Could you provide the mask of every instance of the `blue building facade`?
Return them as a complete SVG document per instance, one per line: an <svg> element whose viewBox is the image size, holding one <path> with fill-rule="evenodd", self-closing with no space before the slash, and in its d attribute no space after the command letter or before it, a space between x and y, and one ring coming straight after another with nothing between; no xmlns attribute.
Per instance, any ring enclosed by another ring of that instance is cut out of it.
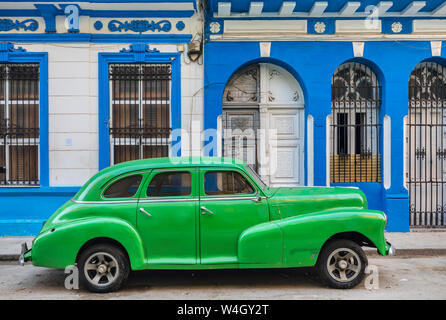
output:
<svg viewBox="0 0 446 320"><path fill-rule="evenodd" d="M384 211L389 215L388 231L408 232L411 226L444 226L444 205L442 197L443 165L442 149L444 131L438 127L443 123L442 115L433 120L432 113L438 113L439 109L425 111L436 101L444 107L446 53L441 42L446 37L445 1L396 1L392 2L364 1L357 2L339 1L316 2L312 1L269 1L259 2L210 0L207 14L205 52L205 103L204 128L218 128L218 118L229 109L226 97L228 86L238 85L240 90L240 81L235 80L248 66L267 64L283 68L296 79L303 91L305 120L300 123L305 126L304 184L319 186L352 186L361 188L367 195L370 208ZM355 90L367 92L356 97L337 97L336 82L341 70L355 67L357 78L350 74L340 88L346 92L356 86ZM356 157L353 167L369 166L365 178L353 173L352 162L346 158ZM367 120L360 122L361 105L376 109L373 116L366 115ZM370 75L365 85L360 86L361 70ZM420 166L431 170L430 176L420 171ZM433 69L439 70L434 79L429 77ZM352 105L356 108L356 116L350 117ZM358 142L361 138L364 150L358 150ZM432 92L438 93L419 96L421 91ZM434 144L439 148L433 150L425 146ZM344 113L337 116L337 108L344 109ZM361 132L368 132L369 138L364 138ZM369 179L372 171L376 178ZM371 159L366 165L365 158ZM418 104L420 112L415 109ZM372 159L376 155L378 161Z"/></svg>
<svg viewBox="0 0 446 320"><path fill-rule="evenodd" d="M266 182L273 186L313 186L358 187L366 193L370 208L385 211L388 216L388 231L408 232L412 227L445 228L446 222L446 51L443 47L446 39L446 4L444 0L420 1L357 1L335 0L331 1L166 0L14 1L0 0L0 236L36 234L45 220L75 193L97 171L118 162L147 157L203 155L239 157L252 164Z"/></svg>

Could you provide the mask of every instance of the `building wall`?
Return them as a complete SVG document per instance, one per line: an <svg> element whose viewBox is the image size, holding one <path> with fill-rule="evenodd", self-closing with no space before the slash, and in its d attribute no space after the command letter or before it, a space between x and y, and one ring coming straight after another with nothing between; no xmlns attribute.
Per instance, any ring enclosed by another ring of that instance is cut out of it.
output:
<svg viewBox="0 0 446 320"><path fill-rule="evenodd" d="M30 18L36 20L40 26L34 31L25 31L24 28L0 31L0 41L13 43L14 48L9 51L11 55L16 54L14 50L26 51L25 56L29 53L38 52L46 55L48 62L48 79L40 84L48 87L48 130L41 132L41 140L48 140L48 163L40 162L40 173L47 172L48 181L41 181L40 187L0 187L0 236L17 235L34 235L38 233L43 222L65 202L69 200L85 182L101 168L100 155L106 149L101 149L99 139L100 109L99 84L109 79L99 79L99 55L105 53L119 53L134 44L147 44L150 50L159 50L160 54L168 53L180 56L180 97L179 102L181 134L181 155L200 154L201 147L200 140L191 142L192 138L188 133L193 126L197 132L201 131L203 120L203 62L202 57L194 63L187 56L188 42L202 32L202 13L197 11L195 1L181 1L173 5L167 5L160 0L158 4L140 3L141 10L127 11L125 2L115 11L109 11L109 7L114 8L119 4L99 4L91 6L82 2L76 3L81 9L106 10L99 12L81 12L78 32L67 32L66 18L61 10L55 14L55 32L46 32L49 22L36 15L35 8L28 12L30 16L20 17L15 10L14 16L7 16L13 11L0 2L0 16L4 19L23 21ZM155 21L168 20L172 27L168 32L146 30L139 32L128 30L113 32L107 28L111 20L117 20L123 22L136 20ZM161 16L155 11L151 11L152 6L161 6L167 10L160 11L168 17ZM17 6L25 8L33 8L34 3L21 3ZM97 31L96 24L99 20L103 27ZM130 4L135 8L139 4ZM185 23L182 27L179 22Z"/></svg>
<svg viewBox="0 0 446 320"><path fill-rule="evenodd" d="M411 73L418 63L432 58L430 41L405 42L397 41L371 41L365 42L364 57L355 59L352 42L348 41L324 42L296 41L271 41L271 50L269 58L261 57L260 44L255 41L248 42L210 42L206 44L205 53L206 68L205 73L205 128L216 128L216 120L222 109L222 96L225 85L233 73L242 67L256 62L268 62L282 66L295 76L304 90L306 116L311 115L314 119L314 140L306 142L312 144L314 149L314 185L321 186L327 185L327 134L327 118L331 112L331 79L336 69L346 61L356 61L366 64L376 72L383 90L383 102L380 113L380 124L386 115L391 118L391 150L389 171L390 186L386 189L382 183L362 183L336 184L332 186L357 186L367 194L370 208L385 211L389 216L388 231L409 231L409 203L408 192L403 183L404 147L403 133L404 129L403 121L408 112L408 82ZM441 56L433 59L444 63L446 56L444 52ZM382 149L384 142L381 133L380 144Z"/></svg>

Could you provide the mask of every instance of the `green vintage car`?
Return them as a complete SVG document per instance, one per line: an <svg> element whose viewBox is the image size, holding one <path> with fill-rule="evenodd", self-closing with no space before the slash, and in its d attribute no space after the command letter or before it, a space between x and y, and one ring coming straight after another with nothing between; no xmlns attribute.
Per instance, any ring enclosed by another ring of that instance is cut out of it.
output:
<svg viewBox="0 0 446 320"><path fill-rule="evenodd" d="M352 288L362 280L367 262L362 246L375 247L382 256L393 254L394 250L383 235L387 220L385 213L368 210L365 196L359 189L345 188L302 187L269 188L250 166L232 159L210 157L206 158L165 158L131 161L104 169L91 178L74 197L54 213L44 225L39 235L33 241L31 250L23 245L21 262L31 261L36 266L59 268L77 265L81 281L85 287L94 292L108 292L116 290L122 285L131 270L156 269L215 269L316 267L322 279L329 285L336 288Z"/></svg>

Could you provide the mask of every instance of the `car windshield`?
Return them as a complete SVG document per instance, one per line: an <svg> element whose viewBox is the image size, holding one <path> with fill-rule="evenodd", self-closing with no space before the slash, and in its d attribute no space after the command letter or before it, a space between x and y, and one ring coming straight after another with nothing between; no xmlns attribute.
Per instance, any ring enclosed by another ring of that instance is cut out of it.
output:
<svg viewBox="0 0 446 320"><path fill-rule="evenodd" d="M252 165L249 165L245 167L248 172L253 179L255 180L259 187L260 187L265 190L265 189L269 188L263 181L259 175L255 170Z"/></svg>

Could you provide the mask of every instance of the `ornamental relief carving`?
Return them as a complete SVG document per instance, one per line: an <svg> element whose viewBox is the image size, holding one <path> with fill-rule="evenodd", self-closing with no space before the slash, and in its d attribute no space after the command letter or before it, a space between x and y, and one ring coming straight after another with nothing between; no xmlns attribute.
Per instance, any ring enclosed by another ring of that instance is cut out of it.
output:
<svg viewBox="0 0 446 320"><path fill-rule="evenodd" d="M35 31L39 28L39 24L36 20L32 19L27 19L22 21L9 19L0 19L0 31L8 31L15 30L20 31L18 30L29 31Z"/></svg>
<svg viewBox="0 0 446 320"><path fill-rule="evenodd" d="M149 31L156 32L169 32L172 27L171 23L167 20L163 20L156 22L152 20L151 21L147 20L133 20L122 22L117 20L113 20L109 22L108 27L109 31L114 32L131 31L141 33Z"/></svg>

